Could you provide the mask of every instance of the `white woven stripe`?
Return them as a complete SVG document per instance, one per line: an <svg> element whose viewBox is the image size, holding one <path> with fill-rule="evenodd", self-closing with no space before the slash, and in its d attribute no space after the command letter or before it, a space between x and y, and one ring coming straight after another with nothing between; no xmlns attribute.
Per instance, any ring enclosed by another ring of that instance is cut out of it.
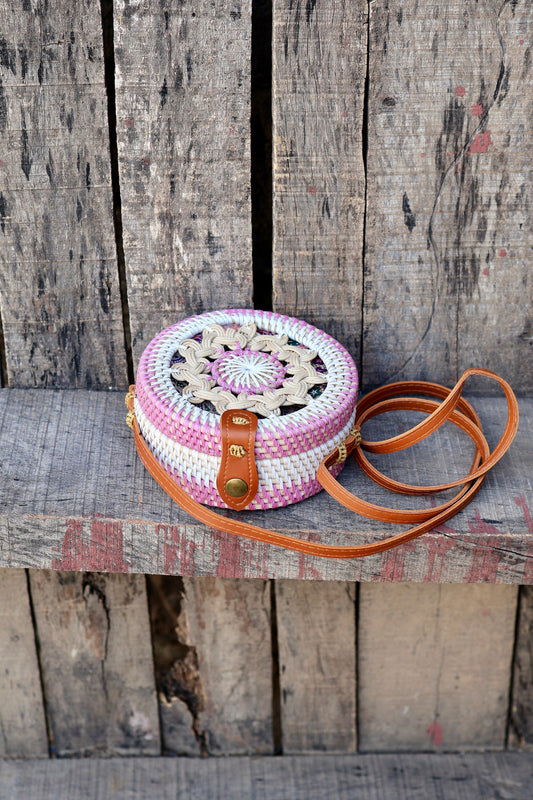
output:
<svg viewBox="0 0 533 800"><path fill-rule="evenodd" d="M288 423L298 426L310 424L326 415L335 417L346 394L354 390L346 374L346 362L340 353L338 343L319 330L307 325L302 321L264 316L261 311L251 312L243 311L231 313L217 311L190 318L179 324L179 330L167 333L154 347L148 360L150 371L155 379L153 387L159 397L167 401L171 409L187 409L191 421L210 426L214 424L213 415L191 404L177 393L170 378L170 362L181 341L198 333L207 325L213 322L223 325L244 324L253 320L260 327L278 334L285 333L310 349L317 351L327 370L328 383L317 401L293 412L287 417L272 417L258 420L259 434L286 437Z"/></svg>
<svg viewBox="0 0 533 800"><path fill-rule="evenodd" d="M168 438L157 429L144 414L136 398L135 403L135 414L144 437L157 459L189 481L201 481L205 484L215 485L221 458L188 448ZM282 493L287 487L296 486L314 479L319 465L324 457L348 437L355 418L355 410L347 425L334 437L318 447L298 454L271 459L256 459L260 491L264 486L268 492L276 489Z"/></svg>

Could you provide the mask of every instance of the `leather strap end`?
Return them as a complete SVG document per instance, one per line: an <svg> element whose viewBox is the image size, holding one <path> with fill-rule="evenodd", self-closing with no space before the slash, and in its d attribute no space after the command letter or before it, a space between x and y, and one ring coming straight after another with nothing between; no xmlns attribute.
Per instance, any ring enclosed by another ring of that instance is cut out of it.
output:
<svg viewBox="0 0 533 800"><path fill-rule="evenodd" d="M257 492L259 484L257 469L255 459L255 440L258 422L257 416L249 411L239 410L226 410L221 416L220 426L222 451L220 468L217 477L217 488L221 498L229 507L238 510L244 509L253 499Z"/></svg>

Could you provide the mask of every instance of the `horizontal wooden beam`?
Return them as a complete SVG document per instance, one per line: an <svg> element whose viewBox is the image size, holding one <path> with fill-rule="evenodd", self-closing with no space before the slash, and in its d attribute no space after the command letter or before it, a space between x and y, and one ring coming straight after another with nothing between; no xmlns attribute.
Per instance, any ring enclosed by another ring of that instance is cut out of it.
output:
<svg viewBox="0 0 533 800"><path fill-rule="evenodd" d="M533 399L522 399L520 430L509 452L489 476L471 505L447 524L402 547L366 559L338 560L309 557L211 530L192 519L169 499L140 464L126 420L123 393L103 392L2 389L0 395L0 566L201 576L382 581L533 583L533 494L530 478L532 470ZM351 514L323 492L305 502L270 512L242 513L242 517L260 525L305 538L344 545L378 539L390 532L381 525ZM467 472L472 455L470 443L450 425L420 446L379 462L381 469L412 483L431 483ZM473 402L485 425L489 442L495 444L505 417L505 401L479 397ZM372 501L392 505L396 500L362 478L353 465L346 466L341 481ZM413 424L414 420L379 418L369 423L369 439L391 435L395 424Z"/></svg>
<svg viewBox="0 0 533 800"><path fill-rule="evenodd" d="M472 800L500 797L531 798L531 757L525 754L507 753L484 753L464 755L402 754L333 756L329 755L208 759L165 758L22 760L1 763L0 794L13 800L68 800L75 785L78 800L95 800L102 797L112 797L116 800L139 800L148 796L154 800L163 800L171 796L191 796L199 786L203 797L238 800L252 797L258 800L273 800L282 797L290 800L305 797L311 800L327 797L331 800L349 800L356 796L361 800L395 800L399 797L423 797L427 800L468 798Z"/></svg>

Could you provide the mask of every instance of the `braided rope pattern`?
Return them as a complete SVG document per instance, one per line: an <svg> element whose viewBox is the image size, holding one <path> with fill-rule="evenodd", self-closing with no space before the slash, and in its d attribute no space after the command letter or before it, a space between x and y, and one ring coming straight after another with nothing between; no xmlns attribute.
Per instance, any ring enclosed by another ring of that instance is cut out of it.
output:
<svg viewBox="0 0 533 800"><path fill-rule="evenodd" d="M170 474L200 502L225 507L216 491L213 464L221 455L219 415L207 411L176 390L171 374L176 365L173 359L185 341L195 341L194 345L186 344L183 364L188 364L187 359L201 363L204 329L209 328L208 337L219 338L218 344L229 347L228 353L246 349L250 343L250 331L255 329L251 351L275 356L285 351L287 371L293 366L296 371L286 376L285 385L318 354L327 371L324 391L318 398L307 397L305 404L285 416L274 413L258 421L255 452L260 482L258 494L248 508L272 508L301 500L321 489L314 477L320 460L346 438L353 423L358 385L357 371L351 356L335 339L303 321L277 314L252 310L227 310L211 312L186 319L164 330L151 341L141 357L137 373L135 409L141 431L154 453ZM307 350L292 351L289 339L301 343ZM310 382L299 380L307 395L313 375L306 372ZM262 342L256 329L269 332ZM249 399L253 395L243 390L241 399ZM227 407L247 408L244 402ZM252 402L264 402L268 389L260 399ZM237 330L226 331L229 326L236 326ZM201 342L195 337L202 333Z"/></svg>
<svg viewBox="0 0 533 800"><path fill-rule="evenodd" d="M307 405L314 397L309 393L315 386L327 384L327 376L317 371L312 362L317 356L317 352L300 345L290 344L287 334L275 335L258 333L255 322L249 322L237 328L225 328L218 324L210 324L203 329L201 339L186 339L177 347L181 361L171 367L171 377L185 385L181 394L192 403L210 402L220 414L227 409L245 409L264 417L280 414L281 407Z"/></svg>

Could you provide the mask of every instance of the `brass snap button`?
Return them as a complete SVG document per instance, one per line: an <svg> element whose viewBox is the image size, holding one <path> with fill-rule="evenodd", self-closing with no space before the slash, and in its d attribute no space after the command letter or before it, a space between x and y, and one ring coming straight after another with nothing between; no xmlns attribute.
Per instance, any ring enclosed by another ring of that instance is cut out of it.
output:
<svg viewBox="0 0 533 800"><path fill-rule="evenodd" d="M248 490L248 486L246 482L239 478L234 478L227 481L224 488L227 494L232 497L238 498L242 497L246 494Z"/></svg>

